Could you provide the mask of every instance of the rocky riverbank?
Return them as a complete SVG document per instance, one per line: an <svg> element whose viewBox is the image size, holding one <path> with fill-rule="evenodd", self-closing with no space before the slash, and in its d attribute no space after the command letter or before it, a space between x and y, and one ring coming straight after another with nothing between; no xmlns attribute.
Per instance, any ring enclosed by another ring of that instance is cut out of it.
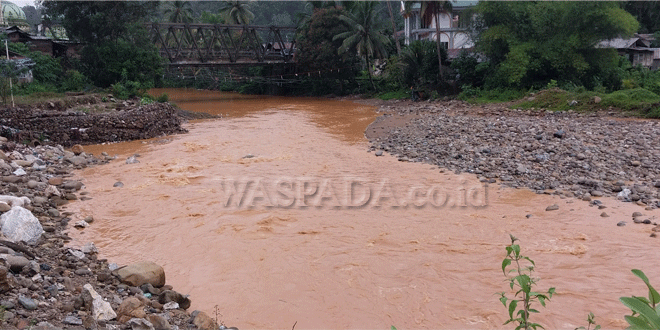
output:
<svg viewBox="0 0 660 330"><path fill-rule="evenodd" d="M181 125L185 112L168 103L161 103L141 104L141 99L135 99L123 101L114 99L110 96L90 95L83 95L56 102L47 102L30 106L19 106L2 110L0 120L0 135L17 142L28 143L32 145L54 143L69 147L76 144L90 144L152 138L158 136L185 132Z"/></svg>
<svg viewBox="0 0 660 330"><path fill-rule="evenodd" d="M72 214L57 208L72 201L82 202L95 197L88 195L82 182L75 180L74 171L90 166L98 166L114 159L106 155L85 154L82 146L76 144L70 151L52 142L69 144L76 142L101 142L117 132L117 138L130 139L182 132L179 110L168 104L153 104L100 114L77 113L73 110L43 109L8 109L2 116L3 130L0 139L0 264L0 329L131 329L135 330L162 329L219 329L216 321L204 312L189 312L190 298L179 293L166 283L166 277L162 267L149 261L123 266L115 265L97 257L97 250L91 241L79 249L69 247L68 231L79 230L94 225L92 216L75 223L70 223ZM36 133L46 136L29 146L12 141L34 141Z"/></svg>
<svg viewBox="0 0 660 330"><path fill-rule="evenodd" d="M649 209L658 208L660 194L660 146L657 139L660 134L660 121L624 118L615 112L584 113L510 109L504 104L484 105L472 105L458 101L410 103L401 101L385 103L378 110L384 114L366 130L373 151L378 155L386 152L404 161L429 163L457 173L465 172L474 173L484 182L497 183L512 187L526 187L540 193L548 193L590 201L601 196L617 196L620 200L636 203Z"/></svg>

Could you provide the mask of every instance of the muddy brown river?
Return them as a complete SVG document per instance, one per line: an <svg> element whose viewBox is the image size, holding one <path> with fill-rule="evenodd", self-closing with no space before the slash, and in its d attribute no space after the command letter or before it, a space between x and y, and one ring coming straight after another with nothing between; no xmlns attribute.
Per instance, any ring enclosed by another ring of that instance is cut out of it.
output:
<svg viewBox="0 0 660 330"><path fill-rule="evenodd" d="M571 329L586 325L587 314L592 311L604 328L624 328L627 309L617 300L624 295L646 295L646 286L629 271L634 268L643 269L655 285L660 287L660 269L656 265L658 240L649 237L651 226L632 224L631 215L636 210L655 217L658 211L644 211L641 207L601 197L610 218L599 217L602 211L582 201L532 193L527 190L485 186L472 175L456 175L430 165L398 161L390 156L377 157L369 152L364 130L377 116L372 107L341 100L244 96L229 93L189 90L160 90L183 109L222 114L224 118L187 123L190 133L144 141L84 147L87 152L118 154L118 159L107 165L92 167L78 173L92 199L67 206L79 219L93 214L95 221L88 229L69 231L76 245L94 241L103 257L120 264L149 259L165 267L168 284L192 298L193 307L213 315L216 304L226 325L241 328L316 328L423 329L500 329L508 316L496 293L509 290L500 266L511 234L519 237L523 252L537 262L538 290L556 286L557 293L534 319L549 329ZM139 153L138 164L125 164L126 157ZM557 211L544 211L551 203L560 205ZM618 221L628 221L625 227L616 227ZM119 180L124 187L112 187Z"/></svg>

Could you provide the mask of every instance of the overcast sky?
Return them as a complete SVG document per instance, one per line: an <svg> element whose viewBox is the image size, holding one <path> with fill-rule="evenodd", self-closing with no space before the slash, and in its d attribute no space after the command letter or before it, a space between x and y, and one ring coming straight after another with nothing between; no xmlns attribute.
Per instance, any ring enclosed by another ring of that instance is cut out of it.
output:
<svg viewBox="0 0 660 330"><path fill-rule="evenodd" d="M27 5L31 5L34 6L34 0L8 0L11 2L19 6L19 7L23 7Z"/></svg>

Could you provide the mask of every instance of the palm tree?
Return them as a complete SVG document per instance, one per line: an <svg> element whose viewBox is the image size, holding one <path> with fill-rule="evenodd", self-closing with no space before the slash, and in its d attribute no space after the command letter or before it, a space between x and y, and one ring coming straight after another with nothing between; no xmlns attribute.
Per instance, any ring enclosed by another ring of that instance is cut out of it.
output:
<svg viewBox="0 0 660 330"><path fill-rule="evenodd" d="M392 8L390 1L386 1L387 3L391 23L393 31L393 40L394 38L396 44L397 54L399 57L401 54L401 47L398 39L396 35L396 25L395 25L393 13Z"/></svg>
<svg viewBox="0 0 660 330"><path fill-rule="evenodd" d="M385 57L387 54L385 47L390 41L385 35L381 34L378 28L378 20L376 7L378 3L374 1L363 1L355 4L354 12L340 15L339 19L348 24L350 30L334 36L333 40L343 39L342 45L338 50L339 54L354 49L366 62L369 76L373 89L377 90L373 82L371 68L371 59L375 57Z"/></svg>
<svg viewBox="0 0 660 330"><path fill-rule="evenodd" d="M420 17L424 17L427 11L432 12L435 19L436 41L438 57L439 73L440 81L443 81L443 74L441 52L441 40L439 22L439 17L441 12L445 11L450 10L452 6L450 1L421 1L420 13ZM410 15L411 8L413 3L416 3L416 1L404 1L404 15L406 16Z"/></svg>
<svg viewBox="0 0 660 330"><path fill-rule="evenodd" d="M175 0L177 1L168 2L168 8L165 8L164 15L167 16L169 21L174 23L191 22L193 21L192 16L193 12L188 1Z"/></svg>
<svg viewBox="0 0 660 330"><path fill-rule="evenodd" d="M244 25L249 24L250 20L254 19L254 14L250 11L249 7L249 3L245 1L240 1L235 0L231 1L226 1L220 10L221 14L225 15L227 22Z"/></svg>

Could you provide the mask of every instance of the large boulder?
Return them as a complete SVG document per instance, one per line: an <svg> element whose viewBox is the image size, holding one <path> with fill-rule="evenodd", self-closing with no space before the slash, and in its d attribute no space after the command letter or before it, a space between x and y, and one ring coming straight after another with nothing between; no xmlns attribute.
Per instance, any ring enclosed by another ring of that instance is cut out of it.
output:
<svg viewBox="0 0 660 330"><path fill-rule="evenodd" d="M92 314L95 320L100 321L108 321L113 319L117 317L117 315L112 308L110 303L104 300L93 288L91 284L84 284L83 289L87 292L85 293L90 295L92 300L92 304L91 308Z"/></svg>
<svg viewBox="0 0 660 330"><path fill-rule="evenodd" d="M2 214L0 217L0 225L2 234L9 239L16 242L23 241L30 245L35 245L44 231L38 219L28 210L20 206L15 206L10 210Z"/></svg>
<svg viewBox="0 0 660 330"><path fill-rule="evenodd" d="M116 270L115 273L124 284L138 287L144 284L149 283L156 287L161 287L165 285L165 276L164 269L156 263L150 262L140 262L125 266Z"/></svg>

